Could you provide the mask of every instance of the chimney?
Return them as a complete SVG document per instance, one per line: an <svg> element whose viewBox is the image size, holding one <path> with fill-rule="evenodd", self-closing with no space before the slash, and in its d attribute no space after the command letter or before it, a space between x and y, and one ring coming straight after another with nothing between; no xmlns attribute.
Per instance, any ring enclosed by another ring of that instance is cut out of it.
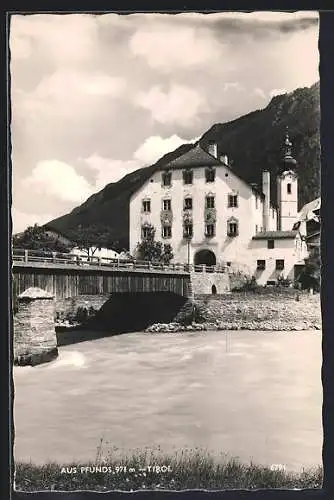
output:
<svg viewBox="0 0 334 500"><path fill-rule="evenodd" d="M264 231L268 231L269 229L269 225L270 203L270 172L268 171L263 171L262 174L262 189L263 193L265 196L263 208L263 227Z"/></svg>
<svg viewBox="0 0 334 500"><path fill-rule="evenodd" d="M215 141L210 141L208 147L208 153L215 157L216 158L218 158L218 150L217 143L213 142Z"/></svg>
<svg viewBox="0 0 334 500"><path fill-rule="evenodd" d="M220 156L220 161L225 164L228 165L228 156L225 154Z"/></svg>

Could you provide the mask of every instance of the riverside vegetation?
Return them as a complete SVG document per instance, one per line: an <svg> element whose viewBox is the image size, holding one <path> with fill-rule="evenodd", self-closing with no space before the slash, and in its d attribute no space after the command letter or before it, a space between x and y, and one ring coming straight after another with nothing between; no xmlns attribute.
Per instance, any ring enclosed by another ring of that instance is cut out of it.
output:
<svg viewBox="0 0 334 500"><path fill-rule="evenodd" d="M174 490L197 489L219 490L230 489L251 489L268 488L303 489L320 488L322 484L322 468L318 467L297 472L289 472L277 467L269 467L257 465L252 463L246 464L235 458L229 458L223 454L216 456L205 450L199 448L191 449L184 449L171 454L163 453L159 447L153 450L147 448L133 451L131 455L122 455L117 448L112 448L104 457L98 452L97 458L94 462L82 464L73 462L66 465L51 462L41 466L30 463L16 462L15 490L24 491L60 490L64 491L83 490L105 491L118 490L122 491L151 490ZM164 472L159 471L159 466Z"/></svg>

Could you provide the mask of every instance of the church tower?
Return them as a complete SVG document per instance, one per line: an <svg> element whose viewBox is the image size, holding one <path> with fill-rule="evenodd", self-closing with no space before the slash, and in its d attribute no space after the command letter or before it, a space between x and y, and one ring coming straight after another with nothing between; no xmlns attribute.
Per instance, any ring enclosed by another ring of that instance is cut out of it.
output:
<svg viewBox="0 0 334 500"><path fill-rule="evenodd" d="M278 214L278 229L284 231L291 231L297 219L298 209L298 179L296 171L296 161L292 156L292 144L289 137L288 129L287 128L284 149L284 156L282 160L282 167L277 178L277 192Z"/></svg>

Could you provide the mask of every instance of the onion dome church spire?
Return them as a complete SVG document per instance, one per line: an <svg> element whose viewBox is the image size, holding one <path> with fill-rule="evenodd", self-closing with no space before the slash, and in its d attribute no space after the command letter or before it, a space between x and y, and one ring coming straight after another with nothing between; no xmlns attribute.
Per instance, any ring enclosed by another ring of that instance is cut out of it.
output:
<svg viewBox="0 0 334 500"><path fill-rule="evenodd" d="M284 155L282 161L286 167L285 169L289 169L294 168L292 167L296 165L297 161L293 158L292 153L292 143L290 140L288 126L286 128L285 142L284 145Z"/></svg>

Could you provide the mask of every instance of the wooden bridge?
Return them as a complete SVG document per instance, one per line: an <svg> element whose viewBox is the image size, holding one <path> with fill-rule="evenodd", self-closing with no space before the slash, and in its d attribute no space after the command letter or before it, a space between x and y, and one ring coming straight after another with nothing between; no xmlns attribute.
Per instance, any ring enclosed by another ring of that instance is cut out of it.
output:
<svg viewBox="0 0 334 500"><path fill-rule="evenodd" d="M191 266L177 263L166 265L154 262L126 260L80 255L14 249L12 254L13 292L13 299L29 287L39 287L52 294L59 299L75 297L79 295L103 295L117 293L169 292L186 297L191 296L191 272L226 272L226 268L222 267Z"/></svg>

